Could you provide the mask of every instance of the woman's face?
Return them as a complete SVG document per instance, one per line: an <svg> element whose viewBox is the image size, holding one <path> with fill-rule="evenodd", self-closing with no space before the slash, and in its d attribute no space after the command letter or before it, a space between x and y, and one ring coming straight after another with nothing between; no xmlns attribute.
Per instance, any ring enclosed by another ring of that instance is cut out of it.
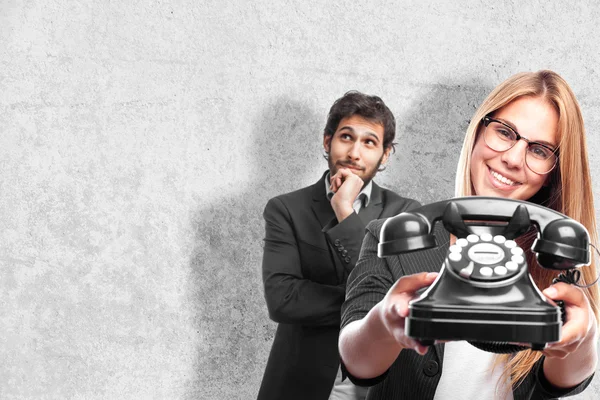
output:
<svg viewBox="0 0 600 400"><path fill-rule="evenodd" d="M470 166L472 182L476 195L501 197L522 200L528 200L543 186L550 173L542 175L533 172L526 164L525 159L528 143L524 140L520 140L509 150L502 152L495 151L487 146L483 138L483 131L485 127L481 124L480 131L473 149ZM554 108L541 98L527 97L520 97L495 112L492 117L509 125L522 136L532 141L546 143L556 149L559 139L557 134L558 122L558 114Z"/></svg>

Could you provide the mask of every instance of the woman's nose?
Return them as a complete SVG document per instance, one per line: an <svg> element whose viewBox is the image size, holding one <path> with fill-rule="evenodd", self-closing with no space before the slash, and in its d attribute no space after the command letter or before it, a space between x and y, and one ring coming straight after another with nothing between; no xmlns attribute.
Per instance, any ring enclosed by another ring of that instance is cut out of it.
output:
<svg viewBox="0 0 600 400"><path fill-rule="evenodd" d="M510 149L505 151L502 155L502 161L506 163L510 168L523 168L525 165L525 159L528 147L528 143L524 140L520 140Z"/></svg>

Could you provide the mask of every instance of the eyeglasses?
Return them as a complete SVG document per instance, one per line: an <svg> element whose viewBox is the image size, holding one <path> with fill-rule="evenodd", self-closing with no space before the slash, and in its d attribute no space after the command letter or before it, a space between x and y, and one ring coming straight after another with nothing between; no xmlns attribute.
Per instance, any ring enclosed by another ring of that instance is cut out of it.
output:
<svg viewBox="0 0 600 400"><path fill-rule="evenodd" d="M521 139L528 143L525 161L528 167L534 172L541 175L546 174L553 170L557 163L558 159L557 153L558 149L554 149L548 145L532 141L522 136L511 127L504 122L485 116L482 120L484 124L485 128L483 135L484 140L487 146L496 151L501 152L509 150Z"/></svg>

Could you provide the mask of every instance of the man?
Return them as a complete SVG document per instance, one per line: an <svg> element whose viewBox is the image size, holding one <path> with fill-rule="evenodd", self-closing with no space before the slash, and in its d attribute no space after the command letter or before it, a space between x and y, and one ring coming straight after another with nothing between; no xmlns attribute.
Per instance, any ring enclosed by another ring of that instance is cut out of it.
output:
<svg viewBox="0 0 600 400"><path fill-rule="evenodd" d="M264 211L266 233L262 268L266 302L271 319L279 323L258 396L258 400L287 399L362 399L365 394L364 389L353 386L348 379L342 380L337 343L339 332L341 306L344 300L346 280L357 261L367 223L374 219L386 218L420 205L416 201L404 198L375 184L372 180L382 164L386 163L394 145L395 121L393 114L380 98L353 91L347 93L331 106L324 132L323 143L329 168L316 184L269 200Z"/></svg>

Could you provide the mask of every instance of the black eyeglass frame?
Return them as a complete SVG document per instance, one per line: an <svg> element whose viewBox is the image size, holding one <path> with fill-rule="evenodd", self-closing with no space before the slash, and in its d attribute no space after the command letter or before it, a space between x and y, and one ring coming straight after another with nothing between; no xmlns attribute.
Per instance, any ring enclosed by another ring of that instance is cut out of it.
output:
<svg viewBox="0 0 600 400"><path fill-rule="evenodd" d="M538 142L529 140L529 139L521 135L513 128L509 125L502 121L493 118L487 115L482 118L482 121L486 129L491 122L495 122L500 124L507 128L511 131L515 133L516 139L511 146L506 149L501 151L502 152L510 150L518 141L522 139L528 143L528 147L533 144L538 145L547 149L554 154L555 158L554 164L551 169L546 172L541 173L531 170L537 174L542 175L550 173L557 165L559 156L558 152L558 148L554 149L548 145ZM500 151L498 150L492 149L496 151ZM531 167L527 166L531 169Z"/></svg>

